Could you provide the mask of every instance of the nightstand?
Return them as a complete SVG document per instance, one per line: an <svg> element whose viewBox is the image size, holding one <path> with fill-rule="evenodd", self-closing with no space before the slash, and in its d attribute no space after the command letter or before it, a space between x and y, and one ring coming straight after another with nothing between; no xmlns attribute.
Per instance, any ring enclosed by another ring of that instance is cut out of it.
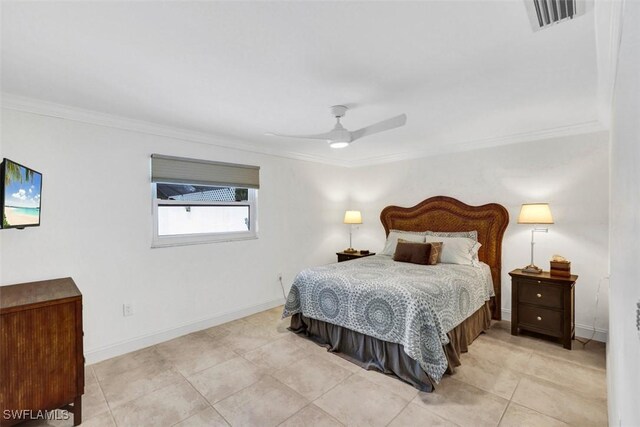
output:
<svg viewBox="0 0 640 427"><path fill-rule="evenodd" d="M338 261L339 262L347 261L350 260L357 259L374 255L376 254L372 252L366 253L368 254L363 254L358 251L358 252L351 253L339 252L336 253Z"/></svg>
<svg viewBox="0 0 640 427"><path fill-rule="evenodd" d="M566 349L571 349L571 341L575 336L575 312L574 308L576 275L565 277L552 276L547 272L536 274L523 273L521 269L515 269L508 274L512 277L512 296L511 335L518 335L518 330L522 329L553 337L560 341Z"/></svg>

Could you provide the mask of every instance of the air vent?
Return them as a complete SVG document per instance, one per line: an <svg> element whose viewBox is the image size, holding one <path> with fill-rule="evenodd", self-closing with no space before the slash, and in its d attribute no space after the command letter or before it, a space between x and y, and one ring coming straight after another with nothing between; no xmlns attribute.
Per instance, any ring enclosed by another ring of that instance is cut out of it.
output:
<svg viewBox="0 0 640 427"><path fill-rule="evenodd" d="M584 14L584 2L577 0L524 0L526 5L533 30L536 31L564 21L572 19L580 15Z"/></svg>

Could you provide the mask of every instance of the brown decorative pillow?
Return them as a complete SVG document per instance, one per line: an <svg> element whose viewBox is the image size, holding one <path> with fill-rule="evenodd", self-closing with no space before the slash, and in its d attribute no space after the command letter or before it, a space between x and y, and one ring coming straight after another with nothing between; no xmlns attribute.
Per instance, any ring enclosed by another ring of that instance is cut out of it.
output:
<svg viewBox="0 0 640 427"><path fill-rule="evenodd" d="M443 242L430 242L431 247L429 261L428 265L435 265L439 263L441 258Z"/></svg>
<svg viewBox="0 0 640 427"><path fill-rule="evenodd" d="M398 259L395 258L398 253L397 247L396 249L396 254L394 254L394 260L402 262L409 262L426 265L435 265L439 263L441 258L443 242L433 242L427 243L413 242L408 240L402 239L398 239L398 244L402 243L407 244L419 245L428 246L429 250L426 262L417 262L408 260ZM403 249L398 257L406 258L406 249Z"/></svg>
<svg viewBox="0 0 640 427"><path fill-rule="evenodd" d="M407 262L417 264L428 265L430 260L430 256L432 245L430 244L413 242L409 242L402 239L398 239L398 243L393 257L394 261Z"/></svg>

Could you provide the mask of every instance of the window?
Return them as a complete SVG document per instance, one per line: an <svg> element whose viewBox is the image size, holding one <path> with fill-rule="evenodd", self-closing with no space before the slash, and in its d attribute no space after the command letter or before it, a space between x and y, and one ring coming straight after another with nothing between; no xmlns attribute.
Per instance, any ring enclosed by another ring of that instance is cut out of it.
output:
<svg viewBox="0 0 640 427"><path fill-rule="evenodd" d="M157 247L225 241L257 238L257 196L259 181L259 167L170 157L153 154L152 159L152 184L154 225L153 246Z"/></svg>

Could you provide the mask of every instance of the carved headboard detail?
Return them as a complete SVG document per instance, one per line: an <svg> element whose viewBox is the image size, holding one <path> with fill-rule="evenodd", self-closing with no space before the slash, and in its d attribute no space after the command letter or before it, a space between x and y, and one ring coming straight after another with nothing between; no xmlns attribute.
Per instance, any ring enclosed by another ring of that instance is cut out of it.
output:
<svg viewBox="0 0 640 427"><path fill-rule="evenodd" d="M392 229L407 231L432 231L449 232L478 230L478 240L482 245L478 253L480 261L490 265L496 297L491 301L492 318L501 320L501 255L503 235L509 221L509 215L506 209L501 205L494 203L477 206L471 206L453 198L444 196L435 196L425 200L415 206L408 208L393 206L388 206L381 211L380 218L387 236Z"/></svg>

